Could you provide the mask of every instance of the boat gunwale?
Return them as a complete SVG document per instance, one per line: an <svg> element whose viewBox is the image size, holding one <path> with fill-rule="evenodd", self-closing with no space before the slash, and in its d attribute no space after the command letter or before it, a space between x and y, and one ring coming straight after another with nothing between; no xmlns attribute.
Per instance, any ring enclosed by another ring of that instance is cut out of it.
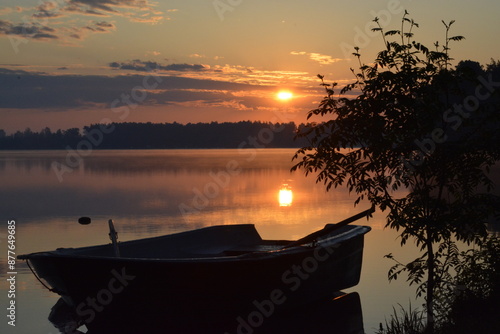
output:
<svg viewBox="0 0 500 334"><path fill-rule="evenodd" d="M97 255L79 254L71 251L81 251L111 246L111 243L106 244L73 248L59 248L55 250L36 252L18 256L19 259L28 260L36 258L67 258L123 262L179 263L203 263L245 261L260 261L268 259L274 259L283 256L309 253L314 249L318 247L325 248L330 247L356 237L364 235L370 231L372 227L361 225L351 225L352 228L341 233L334 231L319 239L315 245L310 244L300 245L288 248L280 248L275 250L261 251L251 251L236 255L230 255L222 253L216 253L211 256L200 256L203 254L195 254L191 257L122 257ZM188 233L196 230L188 231L165 235L120 242L119 245L124 244L130 244L144 242L150 240L170 237L184 233ZM278 242L285 243L291 241L285 240L261 240L265 243ZM244 225L254 225L252 224L241 224Z"/></svg>

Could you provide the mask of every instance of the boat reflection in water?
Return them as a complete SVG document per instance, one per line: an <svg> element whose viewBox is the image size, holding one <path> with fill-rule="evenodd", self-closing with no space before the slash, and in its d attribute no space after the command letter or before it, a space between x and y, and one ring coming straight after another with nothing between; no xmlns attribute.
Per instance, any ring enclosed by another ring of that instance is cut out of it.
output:
<svg viewBox="0 0 500 334"><path fill-rule="evenodd" d="M195 314L172 315L166 314L160 316L153 310L148 314L147 298L144 299L144 313L139 314L131 321L118 313L113 315L106 321L92 327L86 334L103 334L118 333L122 334L153 333L178 333L189 334L193 333L208 334L212 333L243 334L311 333L320 334L324 333L335 334L359 334L364 333L362 313L359 294L355 292L346 294L339 292L337 297L326 301L311 303L292 310L281 310L278 306L273 309L268 307L235 316L235 310L224 315L228 310L221 310L221 316L204 319ZM61 333L76 334L81 333L76 329L81 322L72 309L68 307L61 298L52 309L49 319Z"/></svg>
<svg viewBox="0 0 500 334"><path fill-rule="evenodd" d="M279 206L282 207L288 207L292 205L293 199L293 193L291 188L292 187L285 183L283 183L279 191L278 198Z"/></svg>

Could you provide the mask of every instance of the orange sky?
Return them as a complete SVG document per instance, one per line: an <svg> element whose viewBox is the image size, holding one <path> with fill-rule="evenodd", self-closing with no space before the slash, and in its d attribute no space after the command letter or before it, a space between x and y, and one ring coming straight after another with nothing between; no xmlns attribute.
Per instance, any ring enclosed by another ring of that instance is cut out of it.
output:
<svg viewBox="0 0 500 334"><path fill-rule="evenodd" d="M500 24L496 16L500 8L500 3L492 0L477 2L465 0L432 2L428 1L386 0L339 2L329 0L303 1L264 1L202 0L157 2L148 0L78 0L26 1L0 0L0 128L10 133L30 127L35 132L47 126L53 129L75 127L103 121L129 122L218 122L247 120L304 122L306 112L316 106L323 94L316 74L323 74L329 82L335 81L342 85L353 80L349 68L357 65L351 54L354 46L360 46L364 61L370 62L383 45L380 36L370 30L375 16L386 30L399 29L403 12L407 10L420 27L415 33L419 41L429 46L445 37L442 21L457 20L451 33L465 36L466 40L452 45L452 53L457 60L470 59L485 64L500 54L500 49L495 36ZM293 93L292 99L280 100L276 95L283 89Z"/></svg>

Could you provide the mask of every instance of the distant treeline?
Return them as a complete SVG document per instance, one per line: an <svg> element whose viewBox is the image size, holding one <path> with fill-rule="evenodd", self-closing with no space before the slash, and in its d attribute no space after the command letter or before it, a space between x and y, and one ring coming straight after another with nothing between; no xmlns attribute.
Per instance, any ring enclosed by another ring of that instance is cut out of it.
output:
<svg viewBox="0 0 500 334"><path fill-rule="evenodd" d="M304 146L303 139L295 139L297 128L296 123L272 123L243 121L235 123L217 123L219 122L190 124L170 123L127 123L93 124L82 129L76 128L53 131L47 127L39 132L34 132L28 128L24 132L19 131L11 135L6 135L5 131L0 129L0 150L15 150L72 149L86 150L90 149L152 149L231 148L292 148Z"/></svg>

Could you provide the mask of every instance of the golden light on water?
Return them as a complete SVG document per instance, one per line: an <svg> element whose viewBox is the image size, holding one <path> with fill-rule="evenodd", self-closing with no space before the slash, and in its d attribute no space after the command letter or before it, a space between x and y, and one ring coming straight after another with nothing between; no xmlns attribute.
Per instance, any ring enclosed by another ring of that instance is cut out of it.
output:
<svg viewBox="0 0 500 334"><path fill-rule="evenodd" d="M293 201L293 193L290 187L286 184L284 184L279 191L278 199L279 203L280 206L284 207L291 206Z"/></svg>

